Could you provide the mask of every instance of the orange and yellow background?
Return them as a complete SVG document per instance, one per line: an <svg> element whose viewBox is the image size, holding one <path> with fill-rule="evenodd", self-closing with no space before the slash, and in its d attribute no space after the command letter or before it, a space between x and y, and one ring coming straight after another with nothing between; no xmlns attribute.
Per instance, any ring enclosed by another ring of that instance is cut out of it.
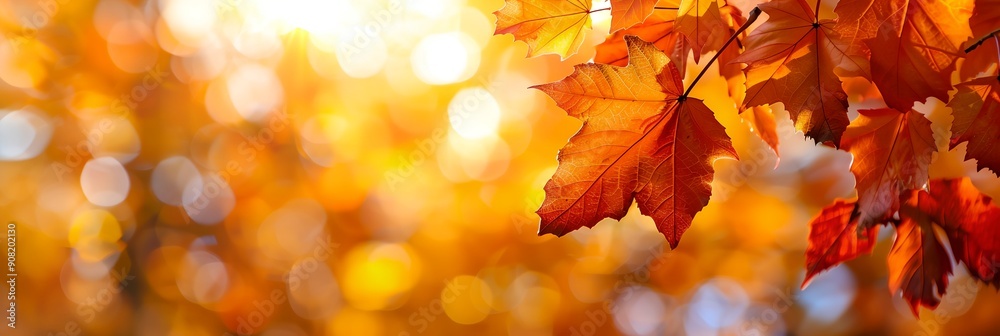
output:
<svg viewBox="0 0 1000 336"><path fill-rule="evenodd" d="M526 46L507 35L494 36L494 12L503 0L146 0L0 0L0 221L17 225L17 329L0 326L2 335L595 335L978 334L1000 329L998 292L973 282L959 266L940 308L913 316L902 300L887 289L885 259L892 233L886 229L874 253L820 275L801 291L808 222L824 205L852 195L851 155L805 140L778 107L779 158L741 119L722 79L712 70L691 95L705 100L732 137L742 161L718 161L711 202L698 216L676 250L671 250L650 219L633 210L620 222L609 220L560 238L536 235L543 185L556 168L556 153L581 126L530 86L559 80L592 58L609 27L608 11L599 12L579 54L562 61L554 55L526 59ZM970 176L983 193L1000 197L1000 181L989 171L976 172L974 163L962 162L964 146L948 152L942 137L930 177ZM881 104L877 91L866 83L847 81L853 111ZM933 99L917 108L945 130L951 121L945 104ZM689 60L687 83L701 67ZM757 2L736 3L745 12Z"/></svg>

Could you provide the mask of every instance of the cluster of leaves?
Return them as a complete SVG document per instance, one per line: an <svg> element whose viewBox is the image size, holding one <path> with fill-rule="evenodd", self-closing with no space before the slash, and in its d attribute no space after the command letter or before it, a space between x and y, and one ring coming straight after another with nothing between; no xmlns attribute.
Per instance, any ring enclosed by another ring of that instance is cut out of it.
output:
<svg viewBox="0 0 1000 336"><path fill-rule="evenodd" d="M1000 169L1000 76L975 77L992 70L1000 54L997 33L1000 28L1000 0L841 0L835 7L836 18L820 18L820 1L810 4L803 0L774 0L760 4L746 15L723 0L610 0L610 8L593 9L590 0L509 0L497 13L497 34L511 34L528 45L529 57L552 52L565 58L579 50L593 12L611 10L611 33L596 49L594 63L576 65L574 73L560 81L537 86L571 116L583 120L583 127L558 154L559 166L545 187L546 198L538 211L541 221L539 233L561 235L607 218L622 219L634 200L643 214L653 217L658 229L674 249L695 215L710 201L714 159L738 157L725 130L702 100L687 96L712 63L719 60L719 74L727 79L730 93L744 117L755 121L755 132L777 152L778 140L768 105L782 103L798 130L819 143L849 151L855 158L850 171L856 176L857 198L838 201L824 209L810 224L806 282L825 269L872 251L880 225L895 225L896 239L888 257L891 289L902 292L916 314L918 306L935 307L945 292L952 264L938 231L947 237L956 262L966 263L972 277L1000 288L1000 211L966 179L928 181L928 167L937 148L929 120L912 106L931 97L947 102L958 60L965 57L956 94L948 102L954 114L950 147L968 142L967 158L978 160L979 168ZM848 97L840 82L847 77L863 77L877 87L887 107L860 111L853 121L848 118ZM696 63L713 51L714 55L686 90L682 81L690 53ZM748 34L744 33L762 11L769 18Z"/></svg>

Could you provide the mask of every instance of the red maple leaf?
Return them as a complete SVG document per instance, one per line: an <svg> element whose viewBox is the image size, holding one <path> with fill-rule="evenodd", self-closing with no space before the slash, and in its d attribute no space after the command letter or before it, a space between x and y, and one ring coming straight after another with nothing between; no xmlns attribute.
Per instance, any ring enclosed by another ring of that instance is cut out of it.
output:
<svg viewBox="0 0 1000 336"><path fill-rule="evenodd" d="M952 272L952 266L945 248L932 226L932 216L925 211L930 207L927 195L921 191L911 190L902 196L903 202L899 212L900 219L896 224L896 237L888 256L889 284L891 292L902 292L903 297L909 304L913 313L917 316L919 306L934 308L940 303L939 297L945 294L948 283L948 277Z"/></svg>
<svg viewBox="0 0 1000 336"><path fill-rule="evenodd" d="M948 236L956 261L965 263L971 275L979 280L1000 288L1000 277L996 262L1000 260L1000 225L997 221L1000 217L1000 209L994 205L991 198L979 192L968 178L961 179L933 180L930 184L930 192L926 194L935 201L925 209L925 211L931 213L934 221L942 227Z"/></svg>
<svg viewBox="0 0 1000 336"><path fill-rule="evenodd" d="M928 180L928 169L933 153L936 149L930 122L921 114L913 110L903 113L891 109L861 110L859 116L844 133L842 148L850 152L855 158L850 169L856 178L856 187L858 194L859 226L866 228L878 223L885 223L889 217L898 210L900 194L907 190L920 188Z"/></svg>
<svg viewBox="0 0 1000 336"><path fill-rule="evenodd" d="M909 110L915 101L924 101L930 96L946 102L951 86L951 73L955 68L955 63L963 54L960 46L970 35L968 23L972 7L972 0L841 0L835 10L839 17L836 29L850 46L849 55L870 54L870 77L881 93L888 106L900 111Z"/></svg>
<svg viewBox="0 0 1000 336"><path fill-rule="evenodd" d="M839 264L853 259L861 255L870 253L875 245L879 226L875 226L865 229L859 229L855 212L858 203L839 200L833 204L823 209L820 214L810 222L809 244L806 253L806 273L802 287L805 288L813 277L823 271Z"/></svg>
<svg viewBox="0 0 1000 336"><path fill-rule="evenodd" d="M982 77L957 85L958 91L948 105L952 109L954 117L952 128L951 149L962 143L967 143L967 157L976 159L979 169L988 168L995 173L1000 172L1000 146L996 146L1000 141L1000 111L1000 77Z"/></svg>
<svg viewBox="0 0 1000 336"><path fill-rule="evenodd" d="M746 98L742 104L744 108L782 102L794 122L796 127L817 142L828 142L839 147L842 134L849 124L847 95L842 88L840 78L834 73L834 68L853 68L858 66L845 53L846 46L839 39L832 20L821 20L805 0L774 0L758 6L769 15L769 20L753 31L745 41L746 51L733 61L746 63L747 91Z"/></svg>

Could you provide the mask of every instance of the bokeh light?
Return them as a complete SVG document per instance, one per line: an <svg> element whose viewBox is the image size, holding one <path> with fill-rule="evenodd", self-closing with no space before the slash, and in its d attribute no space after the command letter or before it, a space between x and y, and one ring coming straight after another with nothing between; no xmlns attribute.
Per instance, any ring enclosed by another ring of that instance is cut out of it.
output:
<svg viewBox="0 0 1000 336"><path fill-rule="evenodd" d="M130 186L130 182L128 174L120 162L110 157L100 157L88 161L83 168L80 179L80 185L84 194L91 203L95 205L108 207L116 205L124 201L128 194Z"/></svg>
<svg viewBox="0 0 1000 336"><path fill-rule="evenodd" d="M30 159L40 154L48 144L52 135L52 126L47 121L37 114L28 110L0 111L0 161L17 161Z"/></svg>
<svg viewBox="0 0 1000 336"><path fill-rule="evenodd" d="M417 77L429 84L448 84L463 81L471 77L479 67L480 59L480 53L477 44L467 34L460 32L436 34L424 37L414 49L411 60Z"/></svg>

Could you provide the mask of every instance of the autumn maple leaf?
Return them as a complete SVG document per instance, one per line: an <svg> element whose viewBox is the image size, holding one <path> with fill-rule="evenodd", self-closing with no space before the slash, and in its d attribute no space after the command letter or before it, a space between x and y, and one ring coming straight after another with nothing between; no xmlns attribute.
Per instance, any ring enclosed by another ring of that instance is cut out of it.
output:
<svg viewBox="0 0 1000 336"><path fill-rule="evenodd" d="M733 61L746 63L747 90L743 108L782 102L798 129L817 142L828 142L839 147L842 134L849 124L847 95L842 88L840 78L834 73L835 68L858 68L845 53L846 46L838 38L833 28L834 20L819 20L817 15L805 0L776 0L758 5L769 17L768 21L753 31L745 40L746 50Z"/></svg>
<svg viewBox="0 0 1000 336"><path fill-rule="evenodd" d="M997 73L998 63L997 63L1000 58L1000 48L997 43L998 38L994 37L985 40L973 50L968 51L964 61L959 69L960 80L968 80L976 78L985 73L989 74L993 74Z"/></svg>
<svg viewBox="0 0 1000 336"><path fill-rule="evenodd" d="M694 52L695 62L699 62L699 58L703 53L719 49L724 42L731 34L722 16L718 2L714 0L681 0L679 5L676 29L686 36Z"/></svg>
<svg viewBox="0 0 1000 336"><path fill-rule="evenodd" d="M1000 281L996 261L1000 259L1000 223L996 222L1000 215L1000 209L993 204L991 198L980 193L968 178L931 180L928 190L910 190L902 196L903 203L899 211L896 241L889 255L890 286L894 292L901 291L916 316L919 305L934 308L939 302L939 296L945 294L952 265L941 239L935 235L933 225L939 227L947 237L956 263L961 262L965 264L973 278L1000 289Z"/></svg>
<svg viewBox="0 0 1000 336"><path fill-rule="evenodd" d="M560 81L535 87L552 97L555 102L570 115L583 121L583 127L558 154L559 166L545 187L546 198L537 212L541 218L540 234L551 233L559 236L584 226L591 227L604 218L622 219L635 199L642 213L651 216L672 247L676 247L684 231L690 227L692 219L708 202L711 195L712 163L715 159L737 155L725 130L701 100L687 97L678 71L666 55L654 45L634 36L625 36L630 60L626 68L596 63L577 65L573 74Z"/></svg>
<svg viewBox="0 0 1000 336"><path fill-rule="evenodd" d="M859 116L844 133L842 147L855 157L850 169L856 178L856 187L858 195L858 214L861 228L867 228L878 223L883 223L899 209L899 196L905 191L922 187L928 178L928 169L933 153L936 149L930 122L921 113L911 110L905 113L890 109L879 109L875 110L861 110Z"/></svg>
<svg viewBox="0 0 1000 336"><path fill-rule="evenodd" d="M652 12L658 0L611 0L612 17L611 22L611 30L612 32L627 28L644 21Z"/></svg>
<svg viewBox="0 0 1000 336"><path fill-rule="evenodd" d="M589 30L591 26L590 14L591 10L591 0L563 0L557 1L535 0L506 0L504 7L494 13L497 17L497 25L495 34L513 34L515 39L528 43L528 57L549 53L558 54L564 59L577 51L582 43L584 30Z"/></svg>
<svg viewBox="0 0 1000 336"><path fill-rule="evenodd" d="M768 145L775 154L779 154L778 145L779 147L779 137L777 131L777 124L775 116L772 109L768 106L755 106L742 111L740 114L742 120L748 123L754 133L763 141Z"/></svg>
<svg viewBox="0 0 1000 336"><path fill-rule="evenodd" d="M505 6L494 13L497 17L497 25L495 35L511 33L516 40L524 41L528 46L528 57L549 53L558 54L564 59L577 52L583 40L583 33L591 28L591 14L597 11L608 10L609 8L592 10L592 2L587 0L505 0ZM610 0L612 15L611 31L613 32L630 27L644 21L654 10L657 0Z"/></svg>
<svg viewBox="0 0 1000 336"><path fill-rule="evenodd" d="M955 67L956 60L963 55L960 45L970 36L968 22L973 6L973 0L841 0L835 10L839 17L836 30L842 34L851 46L851 53L870 53L870 77L878 88L888 106L901 111L909 110L915 101L924 101L930 96L946 102L951 85L951 74Z"/></svg>
<svg viewBox="0 0 1000 336"><path fill-rule="evenodd" d="M596 54L594 60L597 63L621 66L626 66L628 62L628 54L629 50L625 40L625 36L634 35L645 41L653 43L657 48L664 52L670 57L671 63L675 65L682 75L686 68L686 62L691 49L690 45L682 34L675 29L675 24L677 12L673 10L656 10L643 21L629 28L617 31L609 35L604 42L596 46ZM678 6L677 0L660 0L655 7L672 8Z"/></svg>
<svg viewBox="0 0 1000 336"><path fill-rule="evenodd" d="M998 42L1000 38L995 35L1000 31L1000 0L978 0L970 18L969 23L973 38L967 44L965 59L960 68L960 80L967 80L978 77L981 73L993 71L1000 61L1000 46Z"/></svg>
<svg viewBox="0 0 1000 336"><path fill-rule="evenodd" d="M609 35L604 42L596 46L596 55L594 61L598 63L625 66L628 62L628 52L624 37L628 35L635 35L646 41L651 42L670 57L672 63L676 65L683 79L691 46L687 37L676 29L677 11L658 10L648 17L644 22ZM745 91L745 77L740 63L732 62L741 54L741 49L734 45L719 52L718 63L719 74L726 78L730 96L737 102L742 102ZM769 107L761 106L742 110L741 117L750 125L752 129L774 152L778 154L778 137L774 115ZM739 9L730 5L726 5L719 9L729 35L733 35L746 21ZM678 0L661 0L657 3L656 8L676 8Z"/></svg>
<svg viewBox="0 0 1000 336"><path fill-rule="evenodd" d="M965 82L957 85L958 91L947 106L952 108L954 119L952 127L951 149L967 141L967 157L977 159L978 169L989 168L995 173L1000 173L1000 149L997 145L1000 141L1000 110L1000 77L984 77Z"/></svg>
<svg viewBox="0 0 1000 336"><path fill-rule="evenodd" d="M810 229L806 254L806 274L802 285L804 289L813 277L823 271L839 264L853 259L861 255L870 253L875 245L879 226L875 226L865 229L859 229L857 219L854 215L858 204L854 201L847 201L839 200L825 208L809 224Z"/></svg>
<svg viewBox="0 0 1000 336"><path fill-rule="evenodd" d="M975 6L969 20L969 24L973 38L982 38L1000 29L1000 0L975 0Z"/></svg>
<svg viewBox="0 0 1000 336"><path fill-rule="evenodd" d="M623 37L627 35L636 35L646 41L654 43L661 50L670 55L672 62L676 64L683 77L689 52L696 46L694 57L697 63L703 54L719 49L725 37L735 34L736 29L746 22L738 8L730 5L719 6L716 1L694 0L659 0L654 8L658 9L644 21L628 29L615 32L596 48L595 62L624 66L627 62L627 50ZM741 67L729 64L741 52L738 47L721 51L719 67L720 74L730 80L738 74L742 77ZM739 78L739 85L743 85L743 79Z"/></svg>
<svg viewBox="0 0 1000 336"><path fill-rule="evenodd" d="M617 31L608 36L605 41L596 47L595 62L623 66L627 64L627 49L623 36L632 35L639 36L642 40L653 43L661 50L668 54L681 72L684 73L686 61L693 45L699 41L699 34L704 46L695 55L695 61L699 61L701 55L719 48L725 37L732 35L746 21L737 7L726 5L718 8L717 3L705 1L699 3L707 7L715 6L715 10L709 10L713 14L697 16L697 8L684 8L685 3L678 0L659 0L655 6L656 10L643 21L626 29ZM729 61L739 54L740 48L728 48L720 59L720 73L729 78L730 74L723 72L724 68L729 67ZM687 1L686 6L697 6L695 1ZM710 26L721 31L708 32ZM739 66L735 66L736 72L742 73Z"/></svg>
<svg viewBox="0 0 1000 336"><path fill-rule="evenodd" d="M973 278L1000 289L1000 242L995 238L1000 237L1000 209L993 204L991 198L980 193L968 178L956 179L939 179L930 181L929 190L909 189L901 193L897 219L887 219L896 227L896 236L888 256L889 285L893 293L900 292L916 316L920 306L935 308L947 290L948 278L954 268L944 243L949 243L956 264L960 262L965 264ZM806 252L807 272L803 288L816 273L866 253L871 253L879 225L864 229L857 224L857 203L840 200L827 207L810 223L809 246ZM936 232L943 232L947 241Z"/></svg>
<svg viewBox="0 0 1000 336"><path fill-rule="evenodd" d="M927 214L928 202L927 194L922 191L911 190L902 195L903 203L899 211L900 220L896 223L896 237L888 256L889 286L893 293L902 292L902 296L909 304L914 315L918 315L919 306L934 308L940 303L939 297L945 294L948 283L948 277L952 272L952 266L945 248L932 227L932 216Z"/></svg>
<svg viewBox="0 0 1000 336"><path fill-rule="evenodd" d="M997 221L1000 216L1000 209L993 204L991 198L979 192L968 178L931 181L927 195L934 200L932 205L926 206L923 210L932 214L934 221L942 227L949 239L956 262L964 262L973 278L1000 289L1000 270L996 267L1000 257L1000 222Z"/></svg>
<svg viewBox="0 0 1000 336"><path fill-rule="evenodd" d="M635 200L641 212L650 216L673 248L712 195L713 159L737 156L728 135L702 100L689 98L682 81L688 53L693 51L696 63L704 53L719 50L707 64L719 61L719 74L727 80L730 98L739 105L740 116L777 152L776 122L769 106L782 103L799 129L816 141L834 145L854 155L851 170L856 179L857 200L837 200L811 221L803 287L820 272L874 250L881 223L894 225L896 233L888 258L891 290L901 293L915 315L921 306L935 308L947 290L949 276L957 263L964 263L973 277L1000 289L1000 210L966 179L929 181L928 166L936 147L930 121L912 105L931 97L946 100L963 41L968 51L983 46L999 49L1000 0L841 0L835 9L839 20L819 19L820 3L811 4L803 0L776 0L758 5L745 20L738 9L715 0L610 0L612 16L612 34L596 48L595 64L576 65L574 73L560 81L535 87L550 96L569 115L584 121L581 129L558 154L559 166L545 187L546 198L537 212L541 218L539 234L562 235L582 227L592 227L605 218L622 219ZM498 12L498 33L511 33L529 45L529 53L552 52L565 56L579 48L581 32L590 26L590 2L574 1L506 0L507 5ZM999 140L1000 77L989 76L962 83L949 105L954 112L952 147L968 142L968 157L977 159L981 168L1000 169L1000 150L992 149ZM862 110L852 123L847 117L848 98L840 80L846 77L865 77L877 87L889 108ZM964 79L990 70L996 61L977 53L964 62L960 77ZM748 36L742 35L763 9L770 18ZM706 65L690 85L695 85L709 69Z"/></svg>

